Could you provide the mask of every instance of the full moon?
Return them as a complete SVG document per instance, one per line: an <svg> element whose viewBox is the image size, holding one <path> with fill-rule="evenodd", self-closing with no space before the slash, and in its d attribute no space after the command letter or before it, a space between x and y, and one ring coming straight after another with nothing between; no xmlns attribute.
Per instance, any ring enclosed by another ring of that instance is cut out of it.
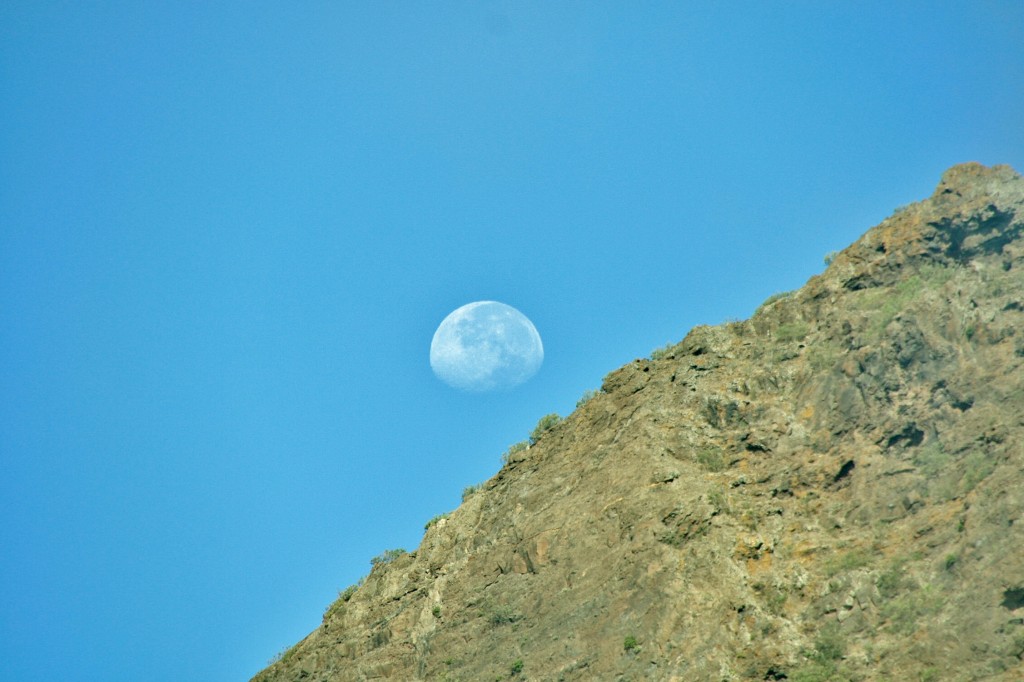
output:
<svg viewBox="0 0 1024 682"><path fill-rule="evenodd" d="M433 337L430 349L430 364L435 374L446 383L460 390L480 392L511 388L525 382L535 374L543 362L543 347L539 333L529 319L515 308L496 301L479 301L464 305L451 313L441 322Z"/></svg>

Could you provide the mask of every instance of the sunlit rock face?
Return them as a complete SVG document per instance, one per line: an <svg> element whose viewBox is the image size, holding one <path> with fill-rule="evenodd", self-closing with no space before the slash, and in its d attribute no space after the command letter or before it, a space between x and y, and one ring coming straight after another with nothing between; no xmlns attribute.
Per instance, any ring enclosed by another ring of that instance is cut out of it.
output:
<svg viewBox="0 0 1024 682"><path fill-rule="evenodd" d="M1024 248L1024 180L1009 168L967 164L947 171L933 197L898 211L840 254L804 287L766 302L746 321L693 329L675 346L609 373L599 393L517 455L445 519L430 526L417 549L376 563L364 583L331 605L318 628L255 679L270 680L749 680L1019 680L1024 650Z"/></svg>

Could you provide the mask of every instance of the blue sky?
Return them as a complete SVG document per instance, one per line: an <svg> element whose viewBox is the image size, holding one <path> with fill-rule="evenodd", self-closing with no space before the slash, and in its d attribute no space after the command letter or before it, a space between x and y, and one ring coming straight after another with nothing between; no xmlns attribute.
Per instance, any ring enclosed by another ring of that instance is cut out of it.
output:
<svg viewBox="0 0 1024 682"><path fill-rule="evenodd" d="M337 592L369 572L369 558L391 547L416 548L428 518L458 506L462 489L496 473L502 452L549 412L567 413L607 372L704 324L749 316L762 300L821 271L824 253L842 248L902 204L928 196L946 167L969 160L1024 168L1024 4L1019 2L637 3L58 2L7 0L0 8L0 647L6 678L22 680L244 680L315 627ZM432 375L427 357L432 334L445 315L465 302L501 300L529 315L544 339L545 363L533 380L513 391L482 396L457 393Z"/></svg>

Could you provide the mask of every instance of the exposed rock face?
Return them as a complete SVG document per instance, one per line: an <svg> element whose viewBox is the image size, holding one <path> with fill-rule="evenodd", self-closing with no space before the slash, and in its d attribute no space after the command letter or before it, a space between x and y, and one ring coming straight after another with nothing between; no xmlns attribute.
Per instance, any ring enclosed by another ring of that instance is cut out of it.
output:
<svg viewBox="0 0 1024 682"><path fill-rule="evenodd" d="M769 300L747 321L696 329L658 360L638 360L606 376L601 392L508 464L446 519L431 526L417 551L376 566L360 588L331 607L321 626L255 679L260 680L812 680L1024 680L1024 180L1009 168L966 164L948 170L932 197L899 211L834 258L828 269L795 292Z"/></svg>

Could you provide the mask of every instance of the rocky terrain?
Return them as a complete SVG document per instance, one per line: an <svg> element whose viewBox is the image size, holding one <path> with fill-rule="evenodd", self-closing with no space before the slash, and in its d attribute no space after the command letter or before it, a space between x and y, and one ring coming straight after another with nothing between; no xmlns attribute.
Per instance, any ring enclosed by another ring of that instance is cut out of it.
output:
<svg viewBox="0 0 1024 682"><path fill-rule="evenodd" d="M1024 180L1009 167L966 164L947 170L932 197L899 210L839 254L800 290L769 298L749 320L692 330L681 343L609 373L598 393L524 449L510 450L504 467L449 515L431 524L417 550L383 556L367 578L328 607L322 625L253 680L349 680L1024 680Z"/></svg>

